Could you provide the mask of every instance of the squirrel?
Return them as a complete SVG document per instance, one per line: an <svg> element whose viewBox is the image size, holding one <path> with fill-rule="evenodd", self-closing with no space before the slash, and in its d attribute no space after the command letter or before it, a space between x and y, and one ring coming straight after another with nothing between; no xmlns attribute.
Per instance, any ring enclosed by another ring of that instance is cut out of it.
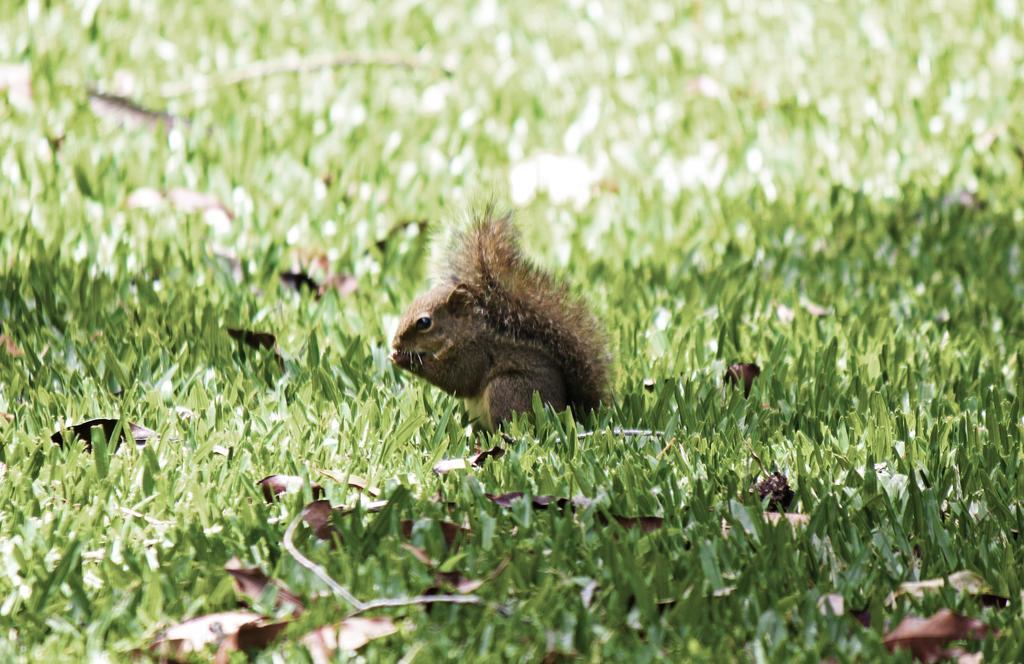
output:
<svg viewBox="0 0 1024 664"><path fill-rule="evenodd" d="M415 298L402 317L392 344L391 362L464 401L471 416L492 432L515 413L530 411L534 392L539 394L541 402L560 412L567 407L579 418L608 400L610 356L604 331L581 299L522 254L519 235L509 213L497 215L492 203L464 229L456 231L442 255L437 286Z"/></svg>

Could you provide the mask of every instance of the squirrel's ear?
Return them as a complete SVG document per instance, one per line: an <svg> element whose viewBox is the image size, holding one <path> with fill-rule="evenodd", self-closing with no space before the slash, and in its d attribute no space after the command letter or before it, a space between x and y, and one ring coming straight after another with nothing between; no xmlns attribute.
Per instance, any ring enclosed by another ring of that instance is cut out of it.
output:
<svg viewBox="0 0 1024 664"><path fill-rule="evenodd" d="M446 307L453 313L457 315L461 315L469 312L473 306L473 298L468 288L462 284L458 284L451 289L446 300Z"/></svg>

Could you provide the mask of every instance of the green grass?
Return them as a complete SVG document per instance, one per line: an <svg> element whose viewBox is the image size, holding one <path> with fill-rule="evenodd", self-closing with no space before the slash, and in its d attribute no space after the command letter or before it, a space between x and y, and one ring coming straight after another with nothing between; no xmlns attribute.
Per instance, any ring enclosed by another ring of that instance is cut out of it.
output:
<svg viewBox="0 0 1024 664"><path fill-rule="evenodd" d="M390 609L401 630L360 650L368 660L540 660L552 652L588 660L870 661L885 657L885 625L948 607L1000 629L1000 637L970 644L990 661L1019 661L1024 653L1024 453L1024 201L1021 177L1024 29L1018 3L720 3L515 3L493 8L452 2L47 3L0 0L0 61L31 64L32 104L0 96L0 325L24 354L0 356L0 462L0 660L124 661L168 624L237 606L224 563L234 555L287 584L310 608L259 660L290 661L303 656L300 635L349 611L282 549L283 533L310 493L266 505L256 481L272 473L303 475L323 484L332 503L355 505L358 495L317 472L329 468L364 476L393 499L383 512L341 517L342 545L334 548L299 531L298 546L362 599L419 594L433 583L430 573L403 548L402 519L417 521L411 542L473 579L509 566L477 591L485 605ZM388 337L403 306L426 284L425 236L388 230L413 218L437 228L489 194L521 195L508 181L517 164L542 152L575 153L597 173L576 204L540 194L520 207L528 251L585 292L611 333L617 358L616 403L584 425L544 412L515 422L509 453L475 471L436 477L431 465L495 441L469 437L459 404L388 366ZM262 59L351 50L418 54L434 64L413 69L359 66L270 79L163 100L161 84ZM49 442L59 425L118 416L158 431L160 440L112 454ZM129 86L131 97L192 119L185 130L133 129L91 112L85 89ZM141 186L213 192L237 214L226 231L182 211L127 209L127 195ZM357 276L355 294L299 295L276 284L296 249L325 249L333 270ZM806 528L764 525L748 488L761 472L750 452L789 476ZM977 572L1010 606L998 610L951 589L884 602L900 583L966 570ZM596 498L598 505L575 513L498 507L482 495L510 491ZM726 367L741 360L763 368L749 399L721 385ZM274 332L284 360L236 345L227 327ZM670 439L574 438L576 429L614 426L658 428ZM819 597L841 593L849 609L871 608L872 626L818 611ZM648 534L607 523L609 514L663 516L664 526ZM448 548L435 521L463 522L473 533ZM243 258L241 279L215 255L225 250ZM811 316L802 299L828 308L826 316ZM580 594L597 582L588 607ZM440 489L452 507L430 500Z"/></svg>

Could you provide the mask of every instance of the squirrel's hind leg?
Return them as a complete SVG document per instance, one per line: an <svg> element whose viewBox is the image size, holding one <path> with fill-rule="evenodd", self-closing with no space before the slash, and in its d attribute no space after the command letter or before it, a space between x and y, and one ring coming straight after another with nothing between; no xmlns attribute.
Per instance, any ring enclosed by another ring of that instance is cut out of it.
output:
<svg viewBox="0 0 1024 664"><path fill-rule="evenodd" d="M560 375L555 371L542 371L534 374L516 373L509 373L497 375L490 380L484 392L484 400L490 420L491 428L495 429L517 412L529 412L532 407L533 392L538 392L542 403L549 405L558 412L566 408L566 393L564 383Z"/></svg>

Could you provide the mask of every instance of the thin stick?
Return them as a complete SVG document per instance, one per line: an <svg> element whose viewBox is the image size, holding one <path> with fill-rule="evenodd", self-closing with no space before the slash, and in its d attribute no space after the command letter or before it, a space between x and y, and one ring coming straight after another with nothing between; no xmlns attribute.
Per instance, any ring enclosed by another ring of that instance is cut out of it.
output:
<svg viewBox="0 0 1024 664"><path fill-rule="evenodd" d="M365 610L367 605L358 599L349 591L331 578L324 568L318 565L303 555L294 545L292 540L294 532L298 524L302 519L301 511L292 521L286 530L283 542L284 548L299 564L312 572L322 581L337 595L357 610Z"/></svg>
<svg viewBox="0 0 1024 664"><path fill-rule="evenodd" d="M428 595L403 598L384 598L363 602L357 598L348 590L332 578L323 567L315 563L300 552L293 543L293 535L302 517L301 512L290 523L285 533L283 544L286 551L295 559L298 564L312 572L338 596L354 608L349 617L357 615L373 609L437 603L462 604L481 604L481 598L471 594L461 595Z"/></svg>
<svg viewBox="0 0 1024 664"><path fill-rule="evenodd" d="M388 598L375 600L365 603L363 607L353 611L346 617L352 617L373 609L435 603L464 604L471 604L476 605L481 603L481 599L475 595L426 595L407 598Z"/></svg>
<svg viewBox="0 0 1024 664"><path fill-rule="evenodd" d="M616 427L611 430L612 435L627 437L663 436L664 432L653 430L646 430L623 428ZM586 431L578 434L578 439L583 439L597 435L601 431Z"/></svg>
<svg viewBox="0 0 1024 664"><path fill-rule="evenodd" d="M175 97L207 90L217 87L231 86L250 81L285 74L306 73L322 69L361 65L406 68L415 68L427 64L421 59L413 58L395 53L347 53L321 54L304 57L292 56L274 60L257 61L223 74L200 75L195 77L162 85L159 92L162 97Z"/></svg>

